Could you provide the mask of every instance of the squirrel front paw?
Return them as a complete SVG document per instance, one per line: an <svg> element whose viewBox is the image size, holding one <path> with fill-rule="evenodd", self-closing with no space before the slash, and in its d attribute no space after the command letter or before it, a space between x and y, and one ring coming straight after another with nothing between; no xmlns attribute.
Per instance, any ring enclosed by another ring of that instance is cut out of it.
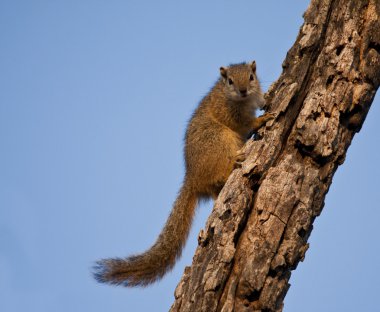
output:
<svg viewBox="0 0 380 312"><path fill-rule="evenodd" d="M267 112L265 113L260 117L262 118L264 122L266 122L275 118L276 116L276 114L271 112Z"/></svg>

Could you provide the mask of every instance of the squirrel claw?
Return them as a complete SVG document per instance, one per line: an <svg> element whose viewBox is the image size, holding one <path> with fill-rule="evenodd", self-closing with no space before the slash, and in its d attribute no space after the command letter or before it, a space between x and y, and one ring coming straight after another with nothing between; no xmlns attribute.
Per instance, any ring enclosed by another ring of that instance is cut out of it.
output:
<svg viewBox="0 0 380 312"><path fill-rule="evenodd" d="M246 154L240 150L238 151L237 152L237 153L235 157L234 168L234 169L239 168L243 167L242 166L243 161L244 162L246 158Z"/></svg>

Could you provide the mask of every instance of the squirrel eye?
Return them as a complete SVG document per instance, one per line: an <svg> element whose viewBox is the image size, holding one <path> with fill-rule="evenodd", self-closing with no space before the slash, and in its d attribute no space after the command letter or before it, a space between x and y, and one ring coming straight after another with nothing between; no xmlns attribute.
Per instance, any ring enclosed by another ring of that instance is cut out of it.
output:
<svg viewBox="0 0 380 312"><path fill-rule="evenodd" d="M232 79L230 77L228 80L229 85L232 85L233 83Z"/></svg>
<svg viewBox="0 0 380 312"><path fill-rule="evenodd" d="M251 82L252 81L254 80L254 77L252 73L249 78Z"/></svg>

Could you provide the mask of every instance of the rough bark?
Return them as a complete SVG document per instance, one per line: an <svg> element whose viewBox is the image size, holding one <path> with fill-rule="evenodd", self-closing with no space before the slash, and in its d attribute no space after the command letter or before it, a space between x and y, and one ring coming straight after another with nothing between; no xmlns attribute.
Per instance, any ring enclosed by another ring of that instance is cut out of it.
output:
<svg viewBox="0 0 380 312"><path fill-rule="evenodd" d="M283 72L267 93L268 110L276 113L277 117L252 140L247 143L245 148L249 156L241 168L232 173L216 202L205 228L199 235L199 243L191 267L187 267L175 293L175 301L170 311L282 311L284 298L287 292L291 273L304 258L314 219L321 213L326 195L337 167L344 162L346 152L355 133L359 131L366 116L380 82L380 2L375 0L312 0L304 16L304 21L294 45L289 51L283 64Z"/></svg>

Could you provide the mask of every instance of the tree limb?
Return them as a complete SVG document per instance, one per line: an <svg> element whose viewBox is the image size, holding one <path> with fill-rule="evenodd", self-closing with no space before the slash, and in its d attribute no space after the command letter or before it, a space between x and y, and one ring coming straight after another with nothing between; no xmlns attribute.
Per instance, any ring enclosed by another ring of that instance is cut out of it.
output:
<svg viewBox="0 0 380 312"><path fill-rule="evenodd" d="M360 130L374 97L380 81L380 3L375 0L312 0L304 16L304 23L293 46L288 53L283 65L283 72L267 93L268 110L278 115L258 135L244 146L249 156L242 167L233 172L218 198L204 230L199 234L199 243L191 267L187 267L175 293L175 301L170 311L282 311L284 298L290 285L288 283L291 273L304 258L314 219L321 213L326 195L337 167L344 162L346 152L355 133Z"/></svg>

